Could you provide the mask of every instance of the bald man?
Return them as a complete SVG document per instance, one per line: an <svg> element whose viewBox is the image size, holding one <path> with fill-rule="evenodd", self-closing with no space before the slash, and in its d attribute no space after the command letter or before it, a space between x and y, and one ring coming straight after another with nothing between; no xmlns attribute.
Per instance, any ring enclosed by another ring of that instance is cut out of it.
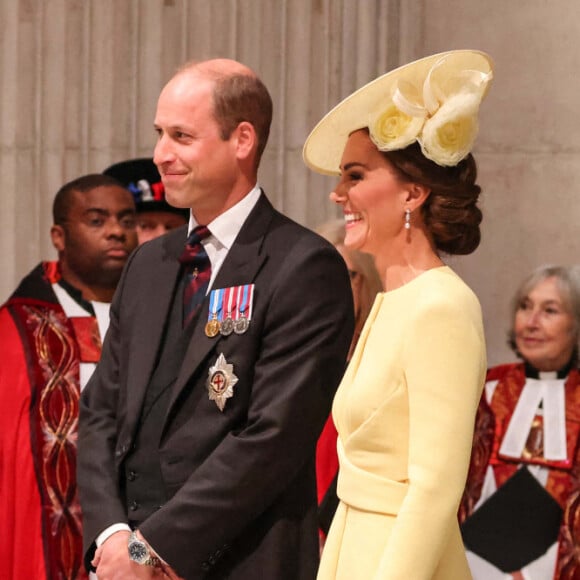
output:
<svg viewBox="0 0 580 580"><path fill-rule="evenodd" d="M274 210L257 181L258 166L268 138L272 113L271 95L255 73L238 62L220 59L184 65L161 91L154 124L158 135L154 156L170 205L192 209L190 223L138 248L130 260L113 301L110 326L101 361L81 400L79 475L87 561L96 567L99 580L158 577L299 580L315 579L318 556L314 460L316 443L344 367L353 328L351 291L345 264L331 244Z"/></svg>

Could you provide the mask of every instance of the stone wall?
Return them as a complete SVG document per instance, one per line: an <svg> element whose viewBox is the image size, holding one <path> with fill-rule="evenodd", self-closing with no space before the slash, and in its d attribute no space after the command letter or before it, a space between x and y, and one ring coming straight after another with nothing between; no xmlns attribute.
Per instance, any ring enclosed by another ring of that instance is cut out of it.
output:
<svg viewBox="0 0 580 580"><path fill-rule="evenodd" d="M49 239L52 198L61 184L83 173L99 172L115 161L151 154L156 139L152 126L158 92L177 66L187 60L219 56L235 58L256 69L272 92L276 117L259 179L276 206L311 228L337 213L326 198L334 181L308 172L301 161L301 144L316 121L341 98L379 74L415 58L455 48L477 48L489 52L496 62L496 79L482 110L480 135L475 152L479 164L484 220L482 245L473 255L449 261L477 292L483 306L491 365L514 358L505 345L508 303L519 280L533 268L544 263L574 264L577 260L576 226L580 217L576 183L580 173L580 134L577 110L579 84L577 38L580 33L577 0L263 0L12 0L0 3L0 184L1 302L39 259L55 257Z"/></svg>

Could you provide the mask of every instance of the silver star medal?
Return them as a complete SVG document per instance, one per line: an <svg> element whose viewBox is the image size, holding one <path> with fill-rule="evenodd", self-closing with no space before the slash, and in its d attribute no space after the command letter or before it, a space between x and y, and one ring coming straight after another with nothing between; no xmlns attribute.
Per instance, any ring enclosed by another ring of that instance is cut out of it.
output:
<svg viewBox="0 0 580 580"><path fill-rule="evenodd" d="M214 366L210 367L207 383L209 399L215 401L220 411L223 411L227 399L233 396L233 388L238 380L237 376L233 373L233 365L227 362L222 352L218 357Z"/></svg>

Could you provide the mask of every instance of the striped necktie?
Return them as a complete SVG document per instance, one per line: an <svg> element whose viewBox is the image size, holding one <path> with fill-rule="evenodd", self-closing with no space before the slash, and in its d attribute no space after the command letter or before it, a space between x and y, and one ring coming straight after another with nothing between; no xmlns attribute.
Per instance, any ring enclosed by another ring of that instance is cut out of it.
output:
<svg viewBox="0 0 580 580"><path fill-rule="evenodd" d="M186 277L183 295L183 326L185 327L193 319L205 297L211 276L211 263L203 245L201 241L211 234L206 226L197 226L191 233L188 238L184 251L179 260L183 264Z"/></svg>

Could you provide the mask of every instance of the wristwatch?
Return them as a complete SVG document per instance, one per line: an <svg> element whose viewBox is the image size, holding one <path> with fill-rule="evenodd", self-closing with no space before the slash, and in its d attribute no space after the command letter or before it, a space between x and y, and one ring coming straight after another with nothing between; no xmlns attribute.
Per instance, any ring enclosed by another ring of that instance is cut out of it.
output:
<svg viewBox="0 0 580 580"><path fill-rule="evenodd" d="M129 559L141 565L156 567L159 567L161 562L159 558L152 555L150 550L147 544L138 538L136 532L134 531L129 535L128 546Z"/></svg>

